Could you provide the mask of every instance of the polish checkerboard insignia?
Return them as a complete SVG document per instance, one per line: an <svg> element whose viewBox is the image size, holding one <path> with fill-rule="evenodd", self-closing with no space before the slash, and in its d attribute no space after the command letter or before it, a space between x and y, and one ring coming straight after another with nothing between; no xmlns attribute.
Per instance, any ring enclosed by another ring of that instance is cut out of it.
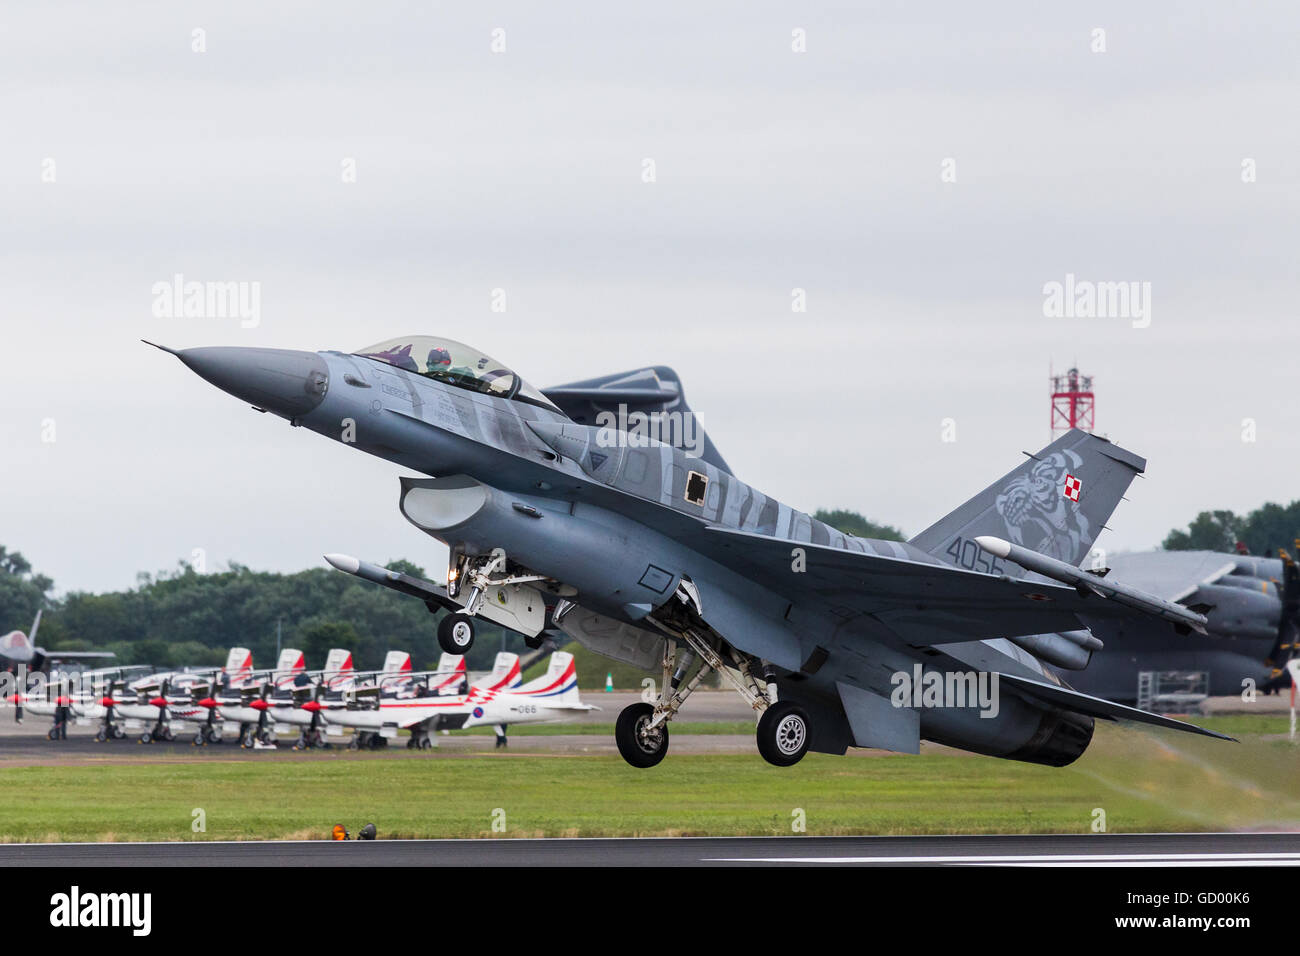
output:
<svg viewBox="0 0 1300 956"><path fill-rule="evenodd" d="M1080 497L1081 485L1081 480L1072 475L1066 474L1063 485L1063 493L1064 497L1072 501L1078 502Z"/></svg>

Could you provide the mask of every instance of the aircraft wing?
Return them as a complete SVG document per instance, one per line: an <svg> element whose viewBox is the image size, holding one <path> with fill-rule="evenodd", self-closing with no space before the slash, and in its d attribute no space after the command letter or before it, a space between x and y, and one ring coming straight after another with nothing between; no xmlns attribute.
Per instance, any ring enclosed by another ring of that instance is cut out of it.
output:
<svg viewBox="0 0 1300 956"><path fill-rule="evenodd" d="M1097 619L1132 619L1143 612L1096 594L1083 594L1071 587L1021 580L956 568L942 563L887 556L764 536L710 525L704 535L707 555L794 602L819 601L844 617L871 616L884 623L910 643L924 645L1075 630L1086 627L1079 615ZM804 554L805 570L795 571L795 548ZM1204 621L1187 610L1188 620ZM1149 607L1154 614L1158 606L1153 599Z"/></svg>

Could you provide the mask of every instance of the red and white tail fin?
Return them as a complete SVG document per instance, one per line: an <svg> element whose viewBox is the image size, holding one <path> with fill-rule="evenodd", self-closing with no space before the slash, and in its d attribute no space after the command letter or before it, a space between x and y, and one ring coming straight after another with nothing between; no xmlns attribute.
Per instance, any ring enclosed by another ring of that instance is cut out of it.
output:
<svg viewBox="0 0 1300 956"><path fill-rule="evenodd" d="M557 651L552 654L545 674L522 686L517 692L542 699L551 704L579 703L579 695L575 661L572 654L561 651Z"/></svg>
<svg viewBox="0 0 1300 956"><path fill-rule="evenodd" d="M276 672L292 673L306 669L305 656L301 650L289 648L284 648L281 652L275 668Z"/></svg>
<svg viewBox="0 0 1300 956"><path fill-rule="evenodd" d="M345 685L350 685L353 676L354 666L351 651L341 648L332 648L327 655L325 666L321 675L328 688L336 689Z"/></svg>
<svg viewBox="0 0 1300 956"><path fill-rule="evenodd" d="M299 649L284 648L281 652L276 666L274 679L277 686L285 686L293 683L295 677L306 669L305 655Z"/></svg>
<svg viewBox="0 0 1300 956"><path fill-rule="evenodd" d="M252 653L249 649L240 647L232 647L229 651L224 669L224 673L228 676L230 686L238 686L250 678L253 667Z"/></svg>
<svg viewBox="0 0 1300 956"><path fill-rule="evenodd" d="M518 655L510 652L499 652L496 657L493 669L489 675L476 682L474 686L486 690L509 690L518 687L522 681Z"/></svg>
<svg viewBox="0 0 1300 956"><path fill-rule="evenodd" d="M386 675L412 671L410 654L402 651L388 651L385 657L381 671Z"/></svg>
<svg viewBox="0 0 1300 956"><path fill-rule="evenodd" d="M351 651L343 648L332 648L328 653L323 671L326 675L337 676L354 670Z"/></svg>
<svg viewBox="0 0 1300 956"><path fill-rule="evenodd" d="M430 682L430 688L436 695L442 696L460 693L466 676L466 662L464 656L451 654L444 652L441 656L438 663L438 676L433 677Z"/></svg>

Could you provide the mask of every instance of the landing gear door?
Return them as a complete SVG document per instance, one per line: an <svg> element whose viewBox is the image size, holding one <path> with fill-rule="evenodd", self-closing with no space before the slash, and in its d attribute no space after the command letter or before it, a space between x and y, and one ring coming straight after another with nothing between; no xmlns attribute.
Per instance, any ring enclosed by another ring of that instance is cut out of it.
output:
<svg viewBox="0 0 1300 956"><path fill-rule="evenodd" d="M540 590L525 584L491 585L484 593L477 616L488 620L528 637L533 637L541 633L545 625L545 603ZM460 604L463 591L452 600Z"/></svg>

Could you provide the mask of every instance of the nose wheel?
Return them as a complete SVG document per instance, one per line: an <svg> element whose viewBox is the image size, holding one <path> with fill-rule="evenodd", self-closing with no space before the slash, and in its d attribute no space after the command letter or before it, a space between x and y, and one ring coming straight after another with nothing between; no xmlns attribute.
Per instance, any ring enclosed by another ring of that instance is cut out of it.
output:
<svg viewBox="0 0 1300 956"><path fill-rule="evenodd" d="M437 638L440 646L444 652L455 655L465 655L474 643L474 627L473 618L463 613L457 612L446 614L439 623L437 630Z"/></svg>

